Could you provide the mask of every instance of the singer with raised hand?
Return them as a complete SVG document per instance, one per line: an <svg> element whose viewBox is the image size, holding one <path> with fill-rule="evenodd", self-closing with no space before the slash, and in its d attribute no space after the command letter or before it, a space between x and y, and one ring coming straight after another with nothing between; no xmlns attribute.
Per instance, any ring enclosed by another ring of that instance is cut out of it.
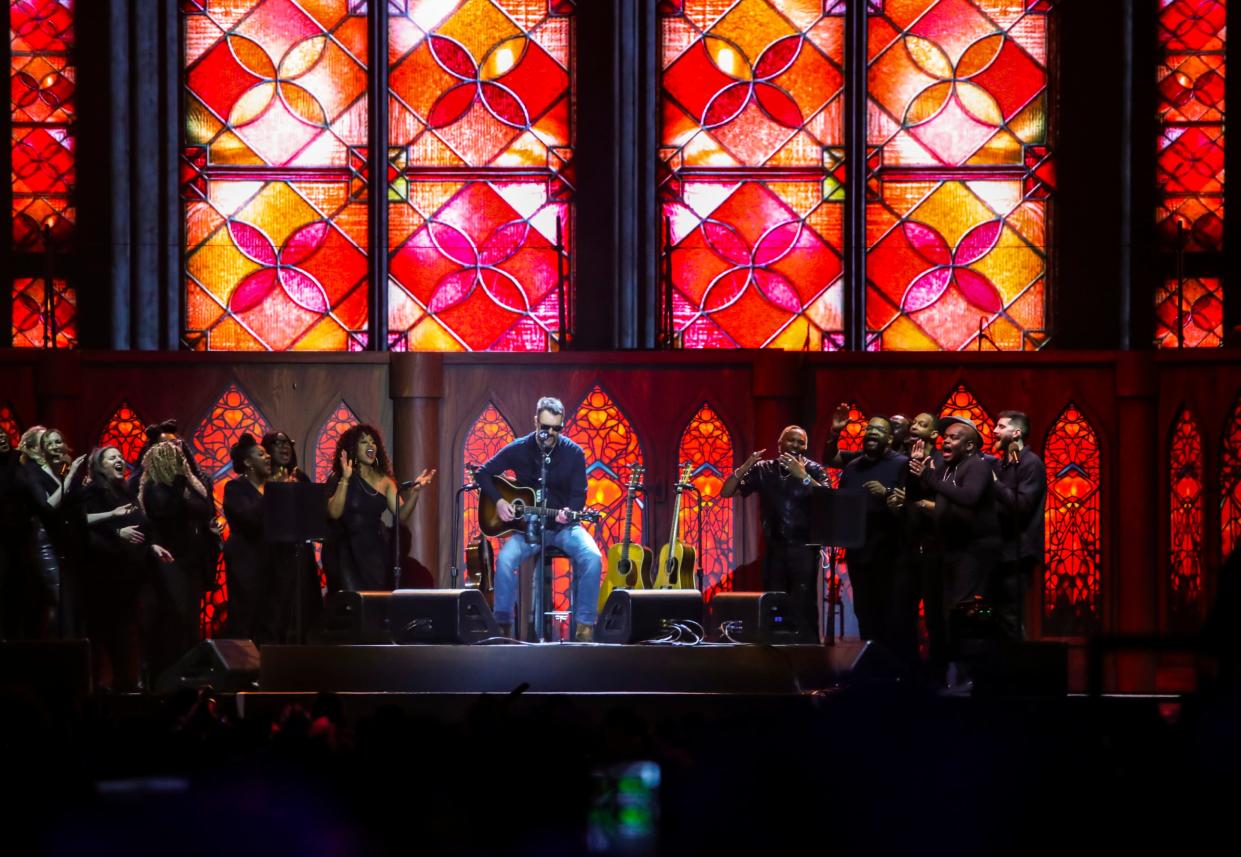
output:
<svg viewBox="0 0 1241 857"><path fill-rule="evenodd" d="M766 545L763 561L763 588L768 591L788 592L801 640L818 641L818 614L816 600L816 587L819 564L819 548L807 546L809 527L809 500L814 486L828 484L824 468L804 455L809 440L804 429L795 425L784 428L779 439L780 454L777 458L762 460L765 449L756 451L725 480L719 496L726 499L739 492L744 497L757 492L760 498L760 513Z"/></svg>
<svg viewBox="0 0 1241 857"><path fill-rule="evenodd" d="M330 591L379 591L392 589L392 535L382 519L386 510L403 524L413 512L422 489L433 480L436 471L424 469L416 479L398 486L392 475L390 462L379 431L371 425L354 425L340 436L334 457L333 472L327 483L329 528L324 543L323 558Z"/></svg>
<svg viewBox="0 0 1241 857"><path fill-rule="evenodd" d="M587 486L584 451L564 434L565 408L559 399L544 396L537 402L533 431L507 445L475 472L475 477L484 495L496 502L497 513L506 523L515 519L513 506L502 498L493 478L511 469L519 485L543 490L542 506L561 509L554 520L546 522L545 541L568 555L572 566L573 605L577 641L592 641L597 614L602 562L601 553L594 540L570 515L585 506ZM495 616L505 636L512 636L517 588L517 568L540 551L539 541L518 533L507 539L497 556L494 595ZM540 475L546 471L546 485L540 486Z"/></svg>

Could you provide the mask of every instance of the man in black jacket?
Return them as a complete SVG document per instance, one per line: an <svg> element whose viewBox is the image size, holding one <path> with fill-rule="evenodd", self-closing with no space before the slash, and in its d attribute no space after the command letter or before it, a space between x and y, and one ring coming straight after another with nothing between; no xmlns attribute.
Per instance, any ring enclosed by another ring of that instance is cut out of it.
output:
<svg viewBox="0 0 1241 857"><path fill-rule="evenodd" d="M1025 593L1035 569L1041 564L1044 548L1044 511L1047 485L1045 468L1041 458L1025 445L1029 430L1029 421L1025 412L1001 411L994 435L1001 454L992 464L1002 537L999 563L990 588L990 596L1002 628L1011 639L1025 639L1024 614Z"/></svg>
<svg viewBox="0 0 1241 857"><path fill-rule="evenodd" d="M943 438L942 469L928 456L911 458L910 471L933 496L934 505L933 518L942 553L942 570L944 581L944 609L949 617L961 605L970 603L987 593L989 582L999 558L1000 530L994 478L990 465L980 454L981 438L972 421L951 415L940 420L940 431ZM948 625L950 650L955 651L960 641L954 638L951 620Z"/></svg>
<svg viewBox="0 0 1241 857"><path fill-rule="evenodd" d="M572 598L577 640L591 642L597 617L602 563L601 553L592 537L577 522L570 523L568 514L585 508L587 486L584 453L580 446L563 436L565 413L564 405L557 398L543 397L536 404L535 430L507 445L475 472L475 478L482 492L496 503L498 515L506 522L515 520L512 506L501 497L493 478L510 469L519 485L538 489L541 472L546 458L546 483L542 505L561 510L554 520L546 521L545 544L561 549L569 556L572 567ZM506 637L512 634L517 591L517 568L540 551L539 541L531 543L519 532L508 539L497 555L494 594L495 617Z"/></svg>

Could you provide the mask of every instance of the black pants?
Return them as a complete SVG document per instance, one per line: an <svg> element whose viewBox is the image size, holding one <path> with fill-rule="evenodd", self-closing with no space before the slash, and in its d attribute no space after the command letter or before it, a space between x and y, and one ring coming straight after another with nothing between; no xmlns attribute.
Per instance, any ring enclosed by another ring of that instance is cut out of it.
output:
<svg viewBox="0 0 1241 857"><path fill-rule="evenodd" d="M932 674L941 677L947 664L947 625L944 604L944 586L941 554L939 550L921 545L916 545L902 552L902 563L909 569L908 576L913 588L912 604L916 622L917 604L919 600L923 603L924 617L927 631L928 655L928 664Z"/></svg>
<svg viewBox="0 0 1241 857"><path fill-rule="evenodd" d="M154 586L157 612L153 623L152 638L147 648L148 665L152 682L156 681L161 673L179 659L199 641L199 611L202 594L202 576L196 568L175 561L168 563L160 563L155 570Z"/></svg>
<svg viewBox="0 0 1241 857"><path fill-rule="evenodd" d="M998 561L998 549L987 545L981 545L959 550L946 550L943 555L943 606L947 619L959 605L970 602L979 596L986 596ZM960 643L959 635L953 628L953 623L949 620L949 659L955 659Z"/></svg>
<svg viewBox="0 0 1241 857"><path fill-rule="evenodd" d="M803 544L772 540L767 543L763 569L763 586L766 591L785 591L789 596L794 620L797 624L799 641L814 643L819 641L816 588L819 565L820 550L816 547L808 547Z"/></svg>
<svg viewBox="0 0 1241 857"><path fill-rule="evenodd" d="M994 606L1001 628L1007 637L1014 640L1024 640L1026 636L1024 617L1025 596L1034 572L1040 561L1038 557L1026 557L1000 562L996 568L990 584L988 597Z"/></svg>

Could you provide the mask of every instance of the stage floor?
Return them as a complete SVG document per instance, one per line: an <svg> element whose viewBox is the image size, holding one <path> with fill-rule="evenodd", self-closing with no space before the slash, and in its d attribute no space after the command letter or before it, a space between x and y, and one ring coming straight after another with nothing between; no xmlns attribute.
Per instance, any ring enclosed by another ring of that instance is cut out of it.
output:
<svg viewBox="0 0 1241 857"><path fill-rule="evenodd" d="M856 670L866 651L866 644L768 646L712 644L692 646L553 643L516 645L349 645L265 646L262 651L258 689L266 693L294 692L478 694L482 693L683 694L799 695L833 687Z"/></svg>

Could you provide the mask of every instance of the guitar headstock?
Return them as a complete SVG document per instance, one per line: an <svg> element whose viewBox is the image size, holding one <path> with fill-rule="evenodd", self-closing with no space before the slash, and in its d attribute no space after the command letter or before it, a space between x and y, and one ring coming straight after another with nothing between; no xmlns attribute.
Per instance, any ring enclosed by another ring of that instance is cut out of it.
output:
<svg viewBox="0 0 1241 857"><path fill-rule="evenodd" d="M578 520L596 524L600 522L602 518L602 513L596 509L589 509L589 508L582 511L575 516Z"/></svg>
<svg viewBox="0 0 1241 857"><path fill-rule="evenodd" d="M681 469L678 481L680 483L688 484L692 475L693 467L692 462L685 462L681 464Z"/></svg>
<svg viewBox="0 0 1241 857"><path fill-rule="evenodd" d="M627 487L628 491L634 491L642 487L645 470L644 465L639 464L632 467L629 481Z"/></svg>

